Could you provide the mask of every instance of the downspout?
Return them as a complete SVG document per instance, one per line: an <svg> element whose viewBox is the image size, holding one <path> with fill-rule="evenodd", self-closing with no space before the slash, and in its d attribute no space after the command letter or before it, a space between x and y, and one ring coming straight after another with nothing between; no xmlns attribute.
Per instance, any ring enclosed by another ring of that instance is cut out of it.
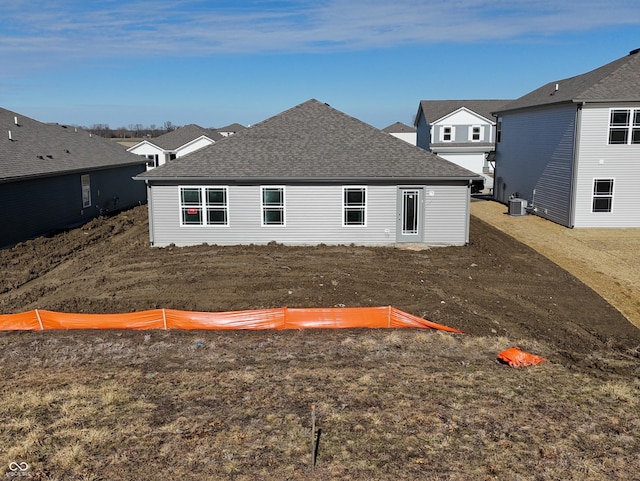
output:
<svg viewBox="0 0 640 481"><path fill-rule="evenodd" d="M579 149L580 145L580 138L582 114L583 107L585 103L584 101L577 106L574 129L573 154L573 159L571 175L571 190L569 198L570 199L569 212L569 220L570 228L575 227L575 210L577 201L576 199L578 162L580 155Z"/></svg>
<svg viewBox="0 0 640 481"><path fill-rule="evenodd" d="M145 180L145 184L147 189L148 216L149 232L150 246L154 246L154 239L153 216L153 204L151 192L151 187L148 180Z"/></svg>
<svg viewBox="0 0 640 481"><path fill-rule="evenodd" d="M501 122L501 118L498 114L496 117L496 122L494 134L494 154L493 177L493 183L492 196L494 201L501 202L498 198L498 191L501 189L498 189L497 179L499 178L497 169L498 165L497 158L498 160L498 147L499 143L497 133L498 135L498 123Z"/></svg>

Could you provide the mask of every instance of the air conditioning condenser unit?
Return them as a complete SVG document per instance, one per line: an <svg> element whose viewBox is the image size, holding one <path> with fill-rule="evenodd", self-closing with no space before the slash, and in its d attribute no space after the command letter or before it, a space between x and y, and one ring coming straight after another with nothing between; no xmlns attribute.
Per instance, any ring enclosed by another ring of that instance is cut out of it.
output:
<svg viewBox="0 0 640 481"><path fill-rule="evenodd" d="M514 198L509 200L508 213L513 216L519 216L526 215L527 201L526 199Z"/></svg>

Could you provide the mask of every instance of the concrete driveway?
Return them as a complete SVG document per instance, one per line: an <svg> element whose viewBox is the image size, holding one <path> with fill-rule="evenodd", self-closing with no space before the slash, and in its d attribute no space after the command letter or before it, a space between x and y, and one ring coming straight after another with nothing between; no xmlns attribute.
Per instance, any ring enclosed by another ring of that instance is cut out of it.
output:
<svg viewBox="0 0 640 481"><path fill-rule="evenodd" d="M471 214L495 227L534 249L576 277L597 292L640 329L640 228L600 229L570 229L533 215L517 216L509 216L507 206L494 201L474 198L471 203Z"/></svg>

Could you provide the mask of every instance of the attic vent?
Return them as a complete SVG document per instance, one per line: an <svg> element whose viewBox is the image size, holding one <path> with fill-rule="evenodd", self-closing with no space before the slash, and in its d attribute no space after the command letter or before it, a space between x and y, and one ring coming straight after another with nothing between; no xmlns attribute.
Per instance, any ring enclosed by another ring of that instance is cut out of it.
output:
<svg viewBox="0 0 640 481"><path fill-rule="evenodd" d="M45 158L41 155L37 155L37 158L42 160Z"/></svg>
<svg viewBox="0 0 640 481"><path fill-rule="evenodd" d="M46 155L47 158L52 159L53 159L53 156L51 155Z"/></svg>
<svg viewBox="0 0 640 481"><path fill-rule="evenodd" d="M640 48L636 49L635 49L629 52L629 55L633 55L639 52L640 52Z"/></svg>

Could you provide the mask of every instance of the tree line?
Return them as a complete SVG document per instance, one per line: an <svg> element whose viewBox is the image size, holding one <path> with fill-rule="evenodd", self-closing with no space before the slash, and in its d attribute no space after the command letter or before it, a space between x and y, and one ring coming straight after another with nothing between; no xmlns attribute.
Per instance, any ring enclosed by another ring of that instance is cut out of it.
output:
<svg viewBox="0 0 640 481"><path fill-rule="evenodd" d="M180 127L167 120L162 126L151 124L147 126L140 124L131 124L116 128L112 128L107 124L93 124L89 126L77 126L94 134L107 138L133 138L156 137L175 130Z"/></svg>

